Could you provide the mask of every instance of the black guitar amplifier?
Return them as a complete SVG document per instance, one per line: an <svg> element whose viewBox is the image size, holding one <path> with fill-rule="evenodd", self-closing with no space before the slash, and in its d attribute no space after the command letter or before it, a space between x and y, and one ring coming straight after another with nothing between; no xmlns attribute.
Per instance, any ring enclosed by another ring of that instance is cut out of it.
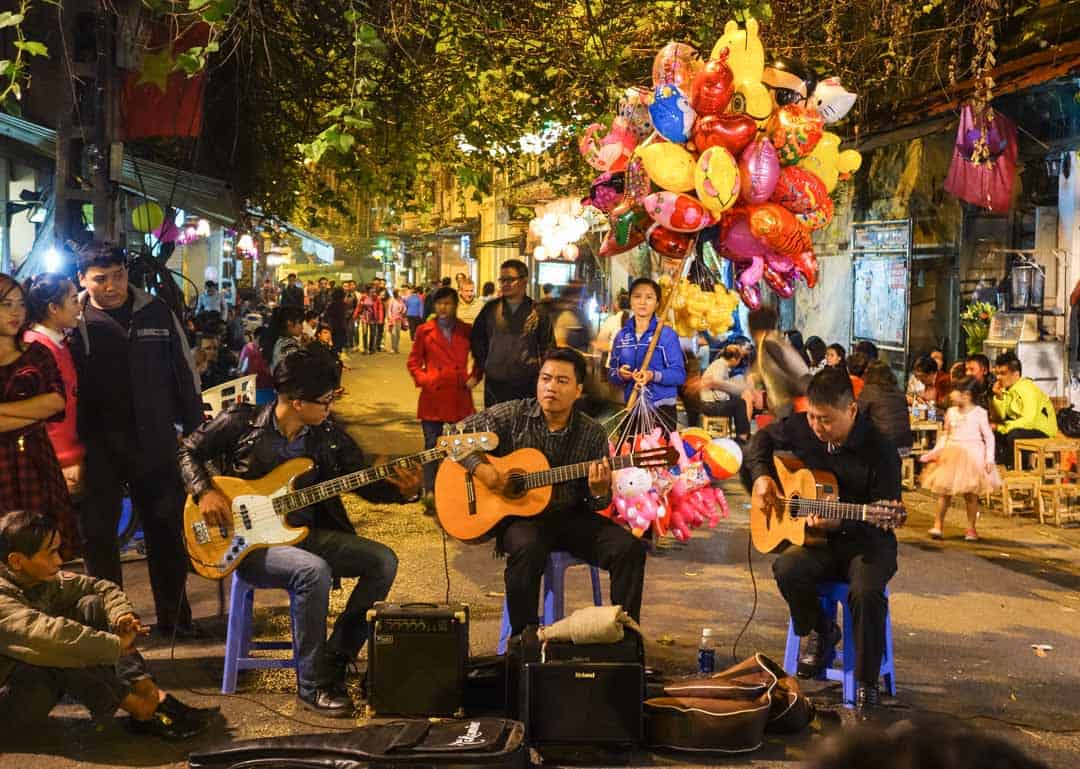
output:
<svg viewBox="0 0 1080 769"><path fill-rule="evenodd" d="M527 743L532 744L592 743L614 745L633 745L641 742L643 733L644 671L641 663L546 662L525 664L521 709Z"/></svg>
<svg viewBox="0 0 1080 769"><path fill-rule="evenodd" d="M465 668L469 653L468 632L468 606L464 604L394 603L378 602L367 614L369 629L369 659L367 677L369 715L460 716L464 714L463 703Z"/></svg>

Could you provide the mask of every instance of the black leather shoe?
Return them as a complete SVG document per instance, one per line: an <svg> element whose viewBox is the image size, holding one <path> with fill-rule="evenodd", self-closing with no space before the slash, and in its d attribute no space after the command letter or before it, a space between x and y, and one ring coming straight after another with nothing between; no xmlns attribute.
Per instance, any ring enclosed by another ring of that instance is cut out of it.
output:
<svg viewBox="0 0 1080 769"><path fill-rule="evenodd" d="M320 715L331 718L345 718L353 715L354 708L351 699L345 694L329 689L317 689L312 695L306 696L298 694L298 699L303 706Z"/></svg>
<svg viewBox="0 0 1080 769"><path fill-rule="evenodd" d="M178 719L186 719L208 723L220 716L220 707L198 707L190 706L180 701L171 694L167 694L160 704L159 709L164 711L168 715Z"/></svg>
<svg viewBox="0 0 1080 769"><path fill-rule="evenodd" d="M856 685L855 702L855 717L857 721L863 722L867 722L875 720L878 714L878 710L880 703L880 695L878 685L865 685L860 683Z"/></svg>
<svg viewBox="0 0 1080 769"><path fill-rule="evenodd" d="M824 673L827 658L840 639L841 635L840 629L835 622L831 624L828 632L822 633L816 630L811 631L801 642L797 670L797 677L805 679L813 679L818 678Z"/></svg>
<svg viewBox="0 0 1080 769"><path fill-rule="evenodd" d="M174 637L177 643L196 643L211 640L212 636L198 624L194 623L183 624L176 626L159 623L153 627L152 634L156 639L171 643Z"/></svg>
<svg viewBox="0 0 1080 769"><path fill-rule="evenodd" d="M159 706L149 720L136 720L132 718L128 720L128 727L134 734L153 736L172 741L180 741L192 738L207 730L210 721L204 719L173 715L165 708Z"/></svg>

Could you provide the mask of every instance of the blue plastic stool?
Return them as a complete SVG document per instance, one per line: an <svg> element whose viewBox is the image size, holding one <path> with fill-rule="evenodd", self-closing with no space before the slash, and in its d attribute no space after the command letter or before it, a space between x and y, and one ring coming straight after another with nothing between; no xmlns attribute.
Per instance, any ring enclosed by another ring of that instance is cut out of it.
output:
<svg viewBox="0 0 1080 769"><path fill-rule="evenodd" d="M224 658L224 668L221 691L226 694L235 693L238 671L248 669L283 668L295 668L298 651L295 633L292 634L292 641L252 641L253 623L253 597L257 587L246 582L238 573L234 571L232 580ZM250 657L251 650L275 650L291 649L293 653L289 658ZM294 614L294 598L290 592L290 617L293 626L297 626Z"/></svg>
<svg viewBox="0 0 1080 769"><path fill-rule="evenodd" d="M577 565L586 565L586 562L575 557L564 551L555 551L549 554L543 577L543 625L549 625L563 618L565 614L564 589L564 573L569 567ZM504 599L500 638L497 648L497 654L505 654L511 631L508 606ZM594 603L597 607L603 605L600 578L600 572L597 567L589 566Z"/></svg>
<svg viewBox="0 0 1080 769"><path fill-rule="evenodd" d="M853 617L847 601L848 583L834 582L819 585L819 596L825 616L835 618L838 604L842 606L843 613L841 645L827 657L825 673L818 680L842 681L844 705L851 708L854 704L856 683L855 676L854 629ZM885 689L891 697L896 695L896 684L891 617L887 609L885 621L885 647L879 675L884 679ZM789 622L789 627L783 668L793 676L797 669L800 637L795 634L793 623ZM840 662L840 670L833 667L833 662ZM851 653L847 654L847 644L851 642ZM889 593L886 587L885 594L887 600Z"/></svg>

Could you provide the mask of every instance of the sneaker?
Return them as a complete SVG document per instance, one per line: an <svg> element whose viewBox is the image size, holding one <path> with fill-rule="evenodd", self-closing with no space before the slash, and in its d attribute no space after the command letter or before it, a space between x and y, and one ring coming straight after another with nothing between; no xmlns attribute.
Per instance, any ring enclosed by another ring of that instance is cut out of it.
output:
<svg viewBox="0 0 1080 769"><path fill-rule="evenodd" d="M976 542L980 540L980 538L975 528L970 528L965 531L964 540L970 542Z"/></svg>
<svg viewBox="0 0 1080 769"><path fill-rule="evenodd" d="M869 685L858 683L856 688L855 699L855 716L856 720L864 723L876 720L880 703L880 693L877 685Z"/></svg>
<svg viewBox="0 0 1080 769"><path fill-rule="evenodd" d="M171 741L180 741L190 739L206 731L209 726L209 719L204 719L171 714L167 709L159 705L149 720L137 720L131 717L127 721L127 728L132 732L139 735L154 736Z"/></svg>
<svg viewBox="0 0 1080 769"><path fill-rule="evenodd" d="M938 540L943 540L943 533L941 529L935 527L928 530L927 534L933 539Z"/></svg>

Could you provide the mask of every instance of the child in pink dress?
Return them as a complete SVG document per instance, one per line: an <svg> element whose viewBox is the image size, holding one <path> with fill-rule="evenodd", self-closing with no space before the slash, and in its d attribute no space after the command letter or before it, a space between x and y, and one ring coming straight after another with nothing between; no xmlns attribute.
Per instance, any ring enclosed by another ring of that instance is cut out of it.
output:
<svg viewBox="0 0 1080 769"><path fill-rule="evenodd" d="M927 533L934 539L942 539L944 519L953 495L964 495L969 525L964 535L966 541L977 541L976 522L978 511L978 496L1001 488L1001 481L994 460L994 438L986 410L974 404L976 385L974 378L966 377L955 383L949 397L952 404L945 417L945 430L934 449L921 456L921 461L931 463L922 475L922 487L939 495L935 524Z"/></svg>

